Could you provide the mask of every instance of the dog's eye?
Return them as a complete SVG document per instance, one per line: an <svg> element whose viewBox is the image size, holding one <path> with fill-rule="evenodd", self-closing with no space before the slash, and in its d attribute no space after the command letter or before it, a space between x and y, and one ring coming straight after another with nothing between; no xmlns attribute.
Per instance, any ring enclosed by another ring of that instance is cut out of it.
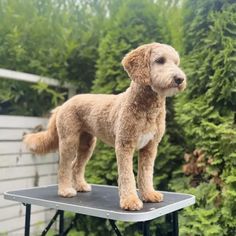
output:
<svg viewBox="0 0 236 236"><path fill-rule="evenodd" d="M164 57L161 57L155 60L155 62L159 64L164 64L166 60L165 59Z"/></svg>

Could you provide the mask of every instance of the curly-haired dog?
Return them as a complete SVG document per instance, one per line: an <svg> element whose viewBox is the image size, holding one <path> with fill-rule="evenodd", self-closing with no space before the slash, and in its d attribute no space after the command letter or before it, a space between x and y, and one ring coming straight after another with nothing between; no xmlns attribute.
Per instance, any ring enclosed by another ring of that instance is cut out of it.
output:
<svg viewBox="0 0 236 236"><path fill-rule="evenodd" d="M157 153L157 147L163 136L165 129L165 121L166 111L165 106L166 96L171 96L182 90L186 87L186 77L183 71L179 67L179 57L175 49L168 45L156 43L152 43L141 46L127 54L122 61L125 70L128 74L132 81L129 88L123 93L116 95L88 94L76 95L54 110L48 125L48 130L34 134L29 134L25 136L24 141L30 150L35 153L45 153L59 148L60 157L58 179L59 185L58 194L64 197L72 197L76 195L77 191L90 191L91 188L84 178L85 166L92 154L96 143L96 137L115 148L117 159L119 177L118 178L120 201L121 208L128 210L138 210L142 208L143 204L137 194L136 189L135 178L133 172L133 155L136 148L139 152L138 173L137 181L142 200L146 202L159 202L163 200L162 194L154 190L153 185L153 171L154 163Z"/></svg>

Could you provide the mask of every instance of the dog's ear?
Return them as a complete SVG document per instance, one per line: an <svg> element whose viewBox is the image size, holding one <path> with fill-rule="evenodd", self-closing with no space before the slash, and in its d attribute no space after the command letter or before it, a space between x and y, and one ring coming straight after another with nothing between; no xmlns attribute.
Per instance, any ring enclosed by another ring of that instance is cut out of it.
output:
<svg viewBox="0 0 236 236"><path fill-rule="evenodd" d="M135 49L130 52L123 58L122 63L123 66L125 70L133 81L143 85L149 85L150 83L150 57L151 49L150 45L143 45Z"/></svg>

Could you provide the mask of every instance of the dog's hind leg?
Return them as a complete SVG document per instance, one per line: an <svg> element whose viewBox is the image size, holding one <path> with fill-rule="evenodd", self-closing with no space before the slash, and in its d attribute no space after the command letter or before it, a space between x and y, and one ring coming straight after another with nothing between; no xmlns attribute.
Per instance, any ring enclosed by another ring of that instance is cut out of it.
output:
<svg viewBox="0 0 236 236"><path fill-rule="evenodd" d="M88 133L83 132L80 136L80 140L78 149L76 157L73 162L73 185L76 190L82 192L91 191L91 187L86 181L84 176L85 170L85 168L87 163L91 157L96 144L96 138Z"/></svg>
<svg viewBox="0 0 236 236"><path fill-rule="evenodd" d="M73 188L72 183L72 162L76 155L78 142L79 139L78 136L70 134L59 141L59 149L60 157L59 161L58 182L59 186L58 190L58 194L61 196L66 197L72 197L76 195L77 193L75 189Z"/></svg>
<svg viewBox="0 0 236 236"><path fill-rule="evenodd" d="M73 188L72 173L72 163L76 156L79 145L79 139L81 131L81 126L82 126L77 117L73 112L73 110L65 109L64 107L64 111L60 113L57 122L57 127L59 139L59 152L60 156L59 160L58 179L58 195L65 197L72 197L76 195L77 191Z"/></svg>

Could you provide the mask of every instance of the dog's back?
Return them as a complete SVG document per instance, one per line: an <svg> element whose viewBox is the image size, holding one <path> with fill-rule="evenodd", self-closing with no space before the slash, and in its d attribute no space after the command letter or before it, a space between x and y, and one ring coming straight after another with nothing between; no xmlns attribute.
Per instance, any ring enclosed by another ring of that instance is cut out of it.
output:
<svg viewBox="0 0 236 236"><path fill-rule="evenodd" d="M74 130L80 126L80 132L86 132L100 139L104 142L114 147L115 137L115 125L118 114L121 108L121 102L123 94L116 95L98 94L82 94L76 96L72 98L63 105L60 112L58 114L57 121L57 125L60 133L60 128L66 126L65 121L69 126L73 126L72 119L76 124Z"/></svg>
<svg viewBox="0 0 236 236"><path fill-rule="evenodd" d="M113 128L107 129L109 127L114 127L115 119L118 115L119 98L123 95L121 94L117 95L101 94L81 94L73 97L67 101L62 105L53 110L49 122L48 126L46 131L42 131L37 133L27 134L24 138L24 142L30 151L39 154L44 154L58 149L58 143L60 135L63 135L63 131L66 129L76 129L81 126L80 132L86 132L101 139L104 142L114 147L115 137L115 131Z"/></svg>

